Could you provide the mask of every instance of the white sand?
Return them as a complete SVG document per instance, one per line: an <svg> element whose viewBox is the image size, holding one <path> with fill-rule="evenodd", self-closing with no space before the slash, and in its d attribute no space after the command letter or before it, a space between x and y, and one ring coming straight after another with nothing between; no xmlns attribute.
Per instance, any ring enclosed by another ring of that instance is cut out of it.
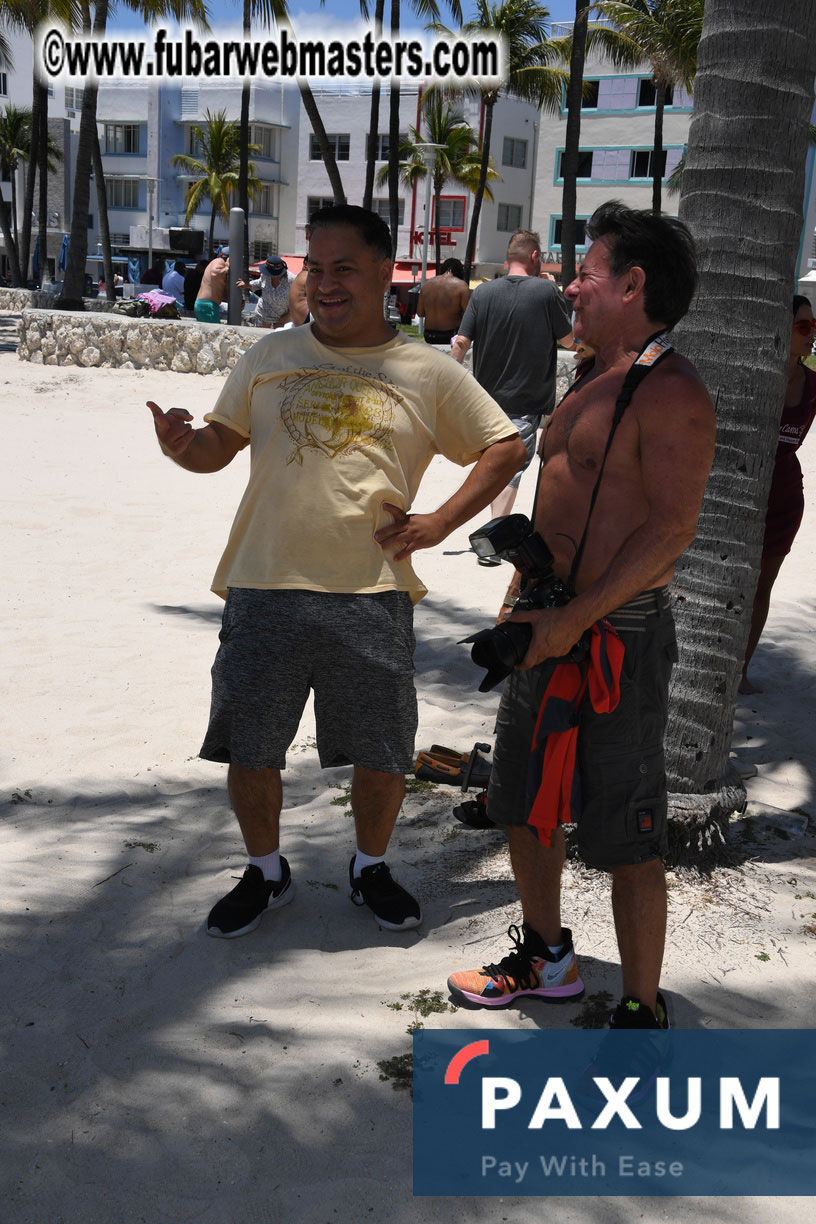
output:
<svg viewBox="0 0 816 1224"><path fill-rule="evenodd" d="M199 761L221 603L207 588L245 479L246 456L216 476L196 478L159 455L145 399L206 412L223 382L191 375L34 367L3 351L0 360L5 447L2 511L5 560L2 915L4 1055L0 1216L3 1224L222 1223L252 1218L298 1224L539 1219L545 1207L531 1199L415 1199L411 1196L411 1106L408 1094L379 1079L378 1062L409 1051L408 1012L387 1006L426 988L444 992L447 973L504 955L508 922L519 920L515 892L499 834L467 831L449 817L457 791L408 798L389 858L423 903L424 926L402 937L382 931L347 899L346 872L354 834L339 798L349 770L318 771L310 716L305 717L286 771L283 848L296 876L297 898L244 940L216 941L205 936L202 921L241 863L239 836L224 796L224 768ZM813 1027L814 923L816 876L813 834L786 841L760 829L742 864L699 883L673 878L664 986L681 1027ZM803 450L811 503L792 556L784 568L753 674L768 690L740 705L735 741L741 760L759 767L749 793L764 804L815 814L813 727L816 600L816 443ZM462 750L490 736L497 698L476 693L477 674L457 639L488 621L505 587L509 571L476 568L463 529L416 564L432 591L417 615L420 748L439 741ZM617 958L603 878L570 871L564 918L574 929L588 996L618 993ZM762 1200L555 1199L545 1205L557 1220L710 1219L765 1221L771 1207ZM462 1011L431 1016L429 1026L559 1029L581 1014L582 1002L559 1008L521 1004L498 1014ZM435 507L462 476L440 459L426 477L419 508ZM805 1201L776 1202L777 1218L800 1221ZM529 506L535 475L527 472L518 508Z"/></svg>

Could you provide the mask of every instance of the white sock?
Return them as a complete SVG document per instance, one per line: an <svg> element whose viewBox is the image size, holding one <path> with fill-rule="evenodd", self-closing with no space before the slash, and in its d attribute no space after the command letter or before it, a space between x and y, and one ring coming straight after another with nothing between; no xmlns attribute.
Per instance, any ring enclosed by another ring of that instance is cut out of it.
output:
<svg viewBox="0 0 816 1224"><path fill-rule="evenodd" d="M258 867L262 872L266 881L279 882L282 878L282 869L280 861L280 853L279 849L264 856L255 857L250 855L248 858L250 864Z"/></svg>
<svg viewBox="0 0 816 1224"><path fill-rule="evenodd" d="M560 954L562 950L564 945L563 944L555 946L548 945L548 949L557 959Z"/></svg>
<svg viewBox="0 0 816 1224"><path fill-rule="evenodd" d="M364 868L372 866L385 861L385 855L374 856L366 855L357 848L353 871L354 877L358 878Z"/></svg>

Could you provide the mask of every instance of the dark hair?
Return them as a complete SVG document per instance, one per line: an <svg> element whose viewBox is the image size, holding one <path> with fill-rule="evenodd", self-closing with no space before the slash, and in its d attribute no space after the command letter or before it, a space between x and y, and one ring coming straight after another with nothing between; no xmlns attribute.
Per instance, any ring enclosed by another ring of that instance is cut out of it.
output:
<svg viewBox="0 0 816 1224"><path fill-rule="evenodd" d="M440 275L450 272L457 278L461 280L465 279L464 267L461 261L455 258L448 258L442 264L440 270Z"/></svg>
<svg viewBox="0 0 816 1224"><path fill-rule="evenodd" d="M311 215L309 222L311 239L319 229L342 225L356 230L366 244L377 258L390 260L392 249L390 228L377 214L360 206L344 204L326 207Z"/></svg>
<svg viewBox="0 0 816 1224"><path fill-rule="evenodd" d="M644 210L634 210L614 200L601 205L586 224L586 233L591 239L610 238L610 270L614 276L621 276L634 266L642 268L645 274L644 309L650 321L665 324L670 330L687 312L697 285L696 253L693 240L687 227L677 219Z"/></svg>
<svg viewBox="0 0 816 1224"><path fill-rule="evenodd" d="M174 271L182 275L186 273L186 266L184 262L180 260L176 260L174 264Z"/></svg>
<svg viewBox="0 0 816 1224"><path fill-rule="evenodd" d="M812 305L809 299L805 296L797 294L793 298L793 315L795 316L801 308L808 307L812 311Z"/></svg>

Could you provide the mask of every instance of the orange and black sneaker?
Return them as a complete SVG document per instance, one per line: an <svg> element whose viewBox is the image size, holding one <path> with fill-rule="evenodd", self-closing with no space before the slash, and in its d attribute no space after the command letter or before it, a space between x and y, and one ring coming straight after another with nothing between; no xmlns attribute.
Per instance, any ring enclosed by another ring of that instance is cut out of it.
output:
<svg viewBox="0 0 816 1224"><path fill-rule="evenodd" d="M540 998L547 1001L560 1002L580 997L584 992L584 986L579 974L570 930L561 928L562 947L557 955L553 954L538 934L524 923L521 931L514 925L509 926L508 933L514 945L513 950L498 963L487 965L480 969L455 973L448 978L447 985L455 1000L486 1007L504 1007L520 997Z"/></svg>

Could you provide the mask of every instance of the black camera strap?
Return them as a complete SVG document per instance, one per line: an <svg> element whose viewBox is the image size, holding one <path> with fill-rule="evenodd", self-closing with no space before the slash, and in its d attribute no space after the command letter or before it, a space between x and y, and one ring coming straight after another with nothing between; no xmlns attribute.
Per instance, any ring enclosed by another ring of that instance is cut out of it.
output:
<svg viewBox="0 0 816 1224"><path fill-rule="evenodd" d="M568 580L569 589L574 593L575 582L586 542L590 521L597 498L606 462L614 436L623 415L639 385L655 366L673 351L673 347L662 331L650 336L641 352L629 368L616 401L612 422L600 468L591 497L585 527L572 564ZM592 368L591 365L568 390L560 402L579 387ZM539 483L543 466L543 456L539 473ZM536 491L536 502L538 491L538 481Z"/></svg>

